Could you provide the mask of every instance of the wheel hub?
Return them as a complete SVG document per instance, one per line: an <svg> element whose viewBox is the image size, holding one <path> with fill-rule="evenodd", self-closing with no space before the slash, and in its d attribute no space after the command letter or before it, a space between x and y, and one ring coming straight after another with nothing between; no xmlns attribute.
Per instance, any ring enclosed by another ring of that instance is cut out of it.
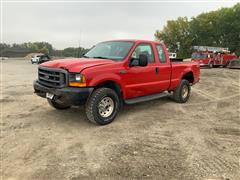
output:
<svg viewBox="0 0 240 180"><path fill-rule="evenodd" d="M110 116L113 112L114 108L114 103L112 99L113 98L108 97L104 97L100 102L98 106L99 112L100 115L105 118Z"/></svg>
<svg viewBox="0 0 240 180"><path fill-rule="evenodd" d="M188 96L189 90L189 88L185 85L182 90L182 98L184 99Z"/></svg>

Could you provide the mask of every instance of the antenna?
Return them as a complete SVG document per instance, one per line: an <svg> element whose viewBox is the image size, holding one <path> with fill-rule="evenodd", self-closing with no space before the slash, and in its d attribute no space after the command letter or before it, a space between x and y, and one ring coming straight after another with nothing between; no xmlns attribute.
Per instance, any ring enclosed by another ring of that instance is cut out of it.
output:
<svg viewBox="0 0 240 180"><path fill-rule="evenodd" d="M80 50L81 46L81 35L82 31L80 29L80 35L78 45L78 57L80 57L80 56L81 48Z"/></svg>

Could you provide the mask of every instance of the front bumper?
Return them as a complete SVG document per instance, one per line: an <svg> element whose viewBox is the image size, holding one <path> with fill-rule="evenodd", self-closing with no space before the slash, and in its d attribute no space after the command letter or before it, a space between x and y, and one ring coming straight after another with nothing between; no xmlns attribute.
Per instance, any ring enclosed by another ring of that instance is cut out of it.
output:
<svg viewBox="0 0 240 180"><path fill-rule="evenodd" d="M55 95L54 96L53 100L60 103L64 103L70 105L80 105L84 104L93 90L95 88L91 87L82 88L74 87L55 88L52 88L41 85L38 81L34 81L34 85L33 83L34 89L34 93L41 97L46 98L46 93L50 93Z"/></svg>

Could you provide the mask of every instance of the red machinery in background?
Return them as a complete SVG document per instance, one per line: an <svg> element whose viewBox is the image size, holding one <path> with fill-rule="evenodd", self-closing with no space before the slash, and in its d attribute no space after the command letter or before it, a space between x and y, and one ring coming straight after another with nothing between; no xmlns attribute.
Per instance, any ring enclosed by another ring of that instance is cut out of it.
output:
<svg viewBox="0 0 240 180"><path fill-rule="evenodd" d="M221 66L226 67L232 59L236 59L237 57L238 56L234 53L230 53L230 50L229 52L228 48L217 47L199 46L193 46L194 51L195 50L192 54L192 56L191 60L200 64L200 66L207 66L211 68L214 67Z"/></svg>

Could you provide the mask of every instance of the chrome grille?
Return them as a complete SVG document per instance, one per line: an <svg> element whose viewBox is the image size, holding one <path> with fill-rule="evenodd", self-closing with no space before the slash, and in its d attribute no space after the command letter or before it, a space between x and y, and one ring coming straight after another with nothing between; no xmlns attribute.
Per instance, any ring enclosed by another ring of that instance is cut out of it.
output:
<svg viewBox="0 0 240 180"><path fill-rule="evenodd" d="M63 69L52 68L40 67L38 69L38 79L39 83L45 86L49 87L60 88L66 86L67 82L67 71Z"/></svg>

